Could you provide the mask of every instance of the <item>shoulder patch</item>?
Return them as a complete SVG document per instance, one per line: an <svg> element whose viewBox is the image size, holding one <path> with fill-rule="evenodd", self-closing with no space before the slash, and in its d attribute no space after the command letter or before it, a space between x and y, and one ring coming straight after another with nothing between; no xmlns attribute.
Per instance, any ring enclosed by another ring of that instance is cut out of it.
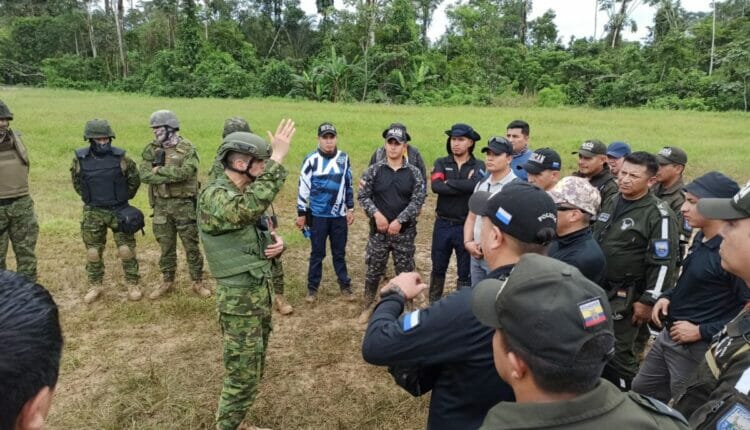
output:
<svg viewBox="0 0 750 430"><path fill-rule="evenodd" d="M688 426L688 422L681 413L658 400L655 399L648 396L643 395L632 392L628 392L629 397L636 403L643 408L649 411L660 415L667 416L683 423Z"/></svg>
<svg viewBox="0 0 750 430"><path fill-rule="evenodd" d="M669 240L657 240L653 242L653 256L656 258L663 259L668 258L670 253L669 244Z"/></svg>
<svg viewBox="0 0 750 430"><path fill-rule="evenodd" d="M602 212L602 213L599 214L597 218L597 221L602 222L607 222L609 219L611 214Z"/></svg>
<svg viewBox="0 0 750 430"><path fill-rule="evenodd" d="M723 415L716 424L716 430L745 429L750 428L750 411L742 405L736 403L732 408Z"/></svg>
<svg viewBox="0 0 750 430"><path fill-rule="evenodd" d="M734 387L737 391L747 396L750 391L750 367L743 372L743 373L737 382Z"/></svg>
<svg viewBox="0 0 750 430"><path fill-rule="evenodd" d="M405 333L419 326L420 322L420 310L416 310L408 314L404 315L402 323L402 328Z"/></svg>

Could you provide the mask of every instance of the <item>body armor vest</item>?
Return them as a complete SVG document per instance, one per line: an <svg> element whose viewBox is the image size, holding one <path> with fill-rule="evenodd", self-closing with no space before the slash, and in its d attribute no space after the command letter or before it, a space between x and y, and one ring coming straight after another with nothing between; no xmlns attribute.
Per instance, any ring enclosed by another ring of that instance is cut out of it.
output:
<svg viewBox="0 0 750 430"><path fill-rule="evenodd" d="M6 136L6 142L10 139L10 145L5 149L0 151L0 199L12 198L24 196L29 194L28 178L29 168L29 163L27 151L17 134L10 130Z"/></svg>
<svg viewBox="0 0 750 430"><path fill-rule="evenodd" d="M201 240L212 276L219 278L236 275L247 271L254 277L260 279L270 276L271 261L265 258L261 244L260 233L253 224L240 229L213 236L209 234L201 232Z"/></svg>
<svg viewBox="0 0 750 430"><path fill-rule="evenodd" d="M189 198L197 196L198 188L197 173L185 181L170 183L156 185L152 185L154 193L157 197L166 198ZM164 148L165 154L165 166L181 166L184 162L186 151L182 148L183 140L177 146L169 148Z"/></svg>
<svg viewBox="0 0 750 430"><path fill-rule="evenodd" d="M113 147L111 152L103 156L92 156L89 147L76 150L76 155L79 164L81 187L81 197L85 204L96 207L113 207L125 204L128 200L127 182L122 167L122 161L125 151L119 148Z"/></svg>

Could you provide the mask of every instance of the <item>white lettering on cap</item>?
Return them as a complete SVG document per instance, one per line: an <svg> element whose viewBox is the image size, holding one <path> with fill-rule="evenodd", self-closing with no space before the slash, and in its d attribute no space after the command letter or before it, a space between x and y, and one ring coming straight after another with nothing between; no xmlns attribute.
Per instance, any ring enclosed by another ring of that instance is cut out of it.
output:
<svg viewBox="0 0 750 430"><path fill-rule="evenodd" d="M388 134L394 135L399 137L403 137L403 132L401 129L397 128L393 128L391 129L390 129Z"/></svg>
<svg viewBox="0 0 750 430"><path fill-rule="evenodd" d="M582 150L592 150L594 146L594 143L592 142L584 142L581 147Z"/></svg>
<svg viewBox="0 0 750 430"><path fill-rule="evenodd" d="M531 157L529 158L533 161L537 163L542 164L544 163L546 157L542 154L538 153L532 153Z"/></svg>
<svg viewBox="0 0 750 430"><path fill-rule="evenodd" d="M320 127L321 131L333 131L334 129L335 128L331 125L326 124Z"/></svg>
<svg viewBox="0 0 750 430"><path fill-rule="evenodd" d="M663 156L668 157L672 155L672 149L668 147L664 147L666 148L662 148L659 152L659 154Z"/></svg>
<svg viewBox="0 0 750 430"><path fill-rule="evenodd" d="M557 220L556 215L548 212L541 215L537 218L540 223L546 219L550 219L554 221L555 223Z"/></svg>

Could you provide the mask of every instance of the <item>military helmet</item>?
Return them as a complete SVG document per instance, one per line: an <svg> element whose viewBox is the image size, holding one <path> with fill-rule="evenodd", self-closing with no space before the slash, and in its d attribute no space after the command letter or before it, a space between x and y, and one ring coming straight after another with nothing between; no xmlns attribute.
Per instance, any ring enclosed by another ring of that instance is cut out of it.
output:
<svg viewBox="0 0 750 430"><path fill-rule="evenodd" d="M1 99L0 102L0 119L13 120L13 115L12 113L7 106Z"/></svg>
<svg viewBox="0 0 750 430"><path fill-rule="evenodd" d="M166 110L159 110L152 113L150 119L150 127L152 128L164 126L167 126L174 129L179 129L180 125L179 121L176 116L172 111Z"/></svg>
<svg viewBox="0 0 750 430"><path fill-rule="evenodd" d="M222 138L224 138L230 134L236 132L240 131L245 132L252 133L249 123L245 119L238 117L233 117L225 120L223 128Z"/></svg>
<svg viewBox="0 0 750 430"><path fill-rule="evenodd" d="M92 119L86 123L83 136L84 140L99 138L115 138L115 134L107 120L103 119Z"/></svg>
<svg viewBox="0 0 750 430"><path fill-rule="evenodd" d="M263 160L270 158L272 151L271 145L262 138L252 133L239 131L231 133L224 138L217 154L217 160L225 160L226 156L231 152L236 152L251 155L253 158Z"/></svg>

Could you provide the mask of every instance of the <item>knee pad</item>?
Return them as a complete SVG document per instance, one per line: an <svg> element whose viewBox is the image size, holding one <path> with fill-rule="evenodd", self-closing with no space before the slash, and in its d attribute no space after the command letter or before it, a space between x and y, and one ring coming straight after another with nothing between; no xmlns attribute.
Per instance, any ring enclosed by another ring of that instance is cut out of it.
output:
<svg viewBox="0 0 750 430"><path fill-rule="evenodd" d="M135 255L134 250L127 245L122 245L117 248L118 256L121 260L126 261L135 258Z"/></svg>
<svg viewBox="0 0 750 430"><path fill-rule="evenodd" d="M86 258L88 262L93 262L91 263L99 262L101 258L100 258L98 249L93 247L91 247L87 249L86 254Z"/></svg>

